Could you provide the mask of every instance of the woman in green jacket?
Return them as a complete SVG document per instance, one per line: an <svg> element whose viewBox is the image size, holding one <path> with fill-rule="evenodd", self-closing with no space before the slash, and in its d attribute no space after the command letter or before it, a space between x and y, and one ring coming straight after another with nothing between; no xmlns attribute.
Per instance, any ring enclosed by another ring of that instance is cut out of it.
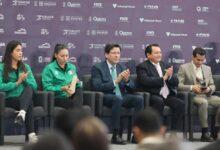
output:
<svg viewBox="0 0 220 150"><path fill-rule="evenodd" d="M61 44L56 44L55 48L51 63L48 64L44 69L42 75L42 81L43 87L45 91L53 91L55 94L55 106L63 107L69 109L70 109L74 107L81 107L83 102L83 98L82 91L81 83L78 78L77 76L77 72L76 68L73 64L68 62L69 57L69 53L67 48L65 45Z"/></svg>
<svg viewBox="0 0 220 150"><path fill-rule="evenodd" d="M15 123L21 125L25 123L26 129L27 134L28 132L28 137L30 142L34 142L37 141L37 137L35 133L34 132L33 109L33 100L32 102L33 94L33 90L37 89L37 86L29 65L23 63L22 60L22 46L20 42L16 41L11 41L7 44L5 54L2 63L0 63L0 90L1 92L5 92L6 96L5 103L6 107L11 107L15 109L17 114L17 116L15 119Z"/></svg>

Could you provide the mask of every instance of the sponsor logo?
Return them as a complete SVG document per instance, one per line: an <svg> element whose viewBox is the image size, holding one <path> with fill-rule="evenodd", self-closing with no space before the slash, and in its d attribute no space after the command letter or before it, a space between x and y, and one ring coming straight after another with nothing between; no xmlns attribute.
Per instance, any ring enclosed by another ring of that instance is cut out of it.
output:
<svg viewBox="0 0 220 150"><path fill-rule="evenodd" d="M39 49L47 49L51 48L51 47L50 43L46 42L47 43L44 43L38 46Z"/></svg>
<svg viewBox="0 0 220 150"><path fill-rule="evenodd" d="M56 2L48 1L34 1L34 6L45 7L52 7L57 5Z"/></svg>
<svg viewBox="0 0 220 150"><path fill-rule="evenodd" d="M27 35L27 30L25 28L21 28L19 29L15 31L14 30L14 34L23 35Z"/></svg>
<svg viewBox="0 0 220 150"><path fill-rule="evenodd" d="M183 19L172 19L171 18L170 23L177 24L184 24L185 22L185 20Z"/></svg>
<svg viewBox="0 0 220 150"><path fill-rule="evenodd" d="M128 9L133 9L137 6L131 5L122 5L114 3L113 5L112 3L113 8L117 8Z"/></svg>
<svg viewBox="0 0 220 150"><path fill-rule="evenodd" d="M2 6L3 5L2 0L0 0L0 6Z"/></svg>
<svg viewBox="0 0 220 150"><path fill-rule="evenodd" d="M197 22L198 25L208 25L208 23L203 19L198 19Z"/></svg>
<svg viewBox="0 0 220 150"><path fill-rule="evenodd" d="M49 35L49 33L48 29L44 28L40 30L41 35Z"/></svg>
<svg viewBox="0 0 220 150"><path fill-rule="evenodd" d="M155 31L146 31L145 34L145 36L155 36Z"/></svg>
<svg viewBox="0 0 220 150"><path fill-rule="evenodd" d="M24 21L25 19L24 15L23 15L19 13L18 15L17 13L16 19L19 21Z"/></svg>
<svg viewBox="0 0 220 150"><path fill-rule="evenodd" d="M79 22L83 21L83 20L82 16L61 16L60 20L63 21L71 22L72 21Z"/></svg>
<svg viewBox="0 0 220 150"><path fill-rule="evenodd" d="M77 58L75 57L70 57L69 60L70 62L75 63L77 62Z"/></svg>
<svg viewBox="0 0 220 150"><path fill-rule="evenodd" d="M139 17L139 21L142 23L161 23L163 21L159 19L146 19L141 17L140 19Z"/></svg>
<svg viewBox="0 0 220 150"><path fill-rule="evenodd" d="M4 20L4 15L0 13L0 20Z"/></svg>
<svg viewBox="0 0 220 150"><path fill-rule="evenodd" d="M172 50L181 50L181 48L182 50L181 45L177 44L173 44L175 45L172 45Z"/></svg>
<svg viewBox="0 0 220 150"><path fill-rule="evenodd" d="M38 58L38 62L41 63L48 63L52 60L51 59L50 57L39 56Z"/></svg>
<svg viewBox="0 0 220 150"><path fill-rule="evenodd" d="M125 49L134 49L134 44L124 43L119 45L122 47L120 48Z"/></svg>
<svg viewBox="0 0 220 150"><path fill-rule="evenodd" d="M27 43L21 43L23 48L27 48Z"/></svg>
<svg viewBox="0 0 220 150"><path fill-rule="evenodd" d="M107 19L106 18L96 17L97 16L92 17L90 16L88 20L90 21L88 22L98 22L102 23L103 22L107 22Z"/></svg>
<svg viewBox="0 0 220 150"><path fill-rule="evenodd" d="M206 6L197 6L196 9L196 11L200 13L201 12L206 13L210 12L210 8Z"/></svg>
<svg viewBox="0 0 220 150"><path fill-rule="evenodd" d="M148 59L146 58L139 58L139 61L140 63Z"/></svg>
<svg viewBox="0 0 220 150"><path fill-rule="evenodd" d="M78 30L74 30L64 29L63 31L63 35L80 35L80 32L82 31Z"/></svg>
<svg viewBox="0 0 220 150"><path fill-rule="evenodd" d="M0 42L0 47L5 47L7 45L3 42Z"/></svg>
<svg viewBox="0 0 220 150"><path fill-rule="evenodd" d="M12 2L12 6L26 6L30 4L30 0L13 0Z"/></svg>
<svg viewBox="0 0 220 150"><path fill-rule="evenodd" d="M101 35L99 36L103 35L101 36L105 35L108 35L108 30L87 30L86 34L89 35L94 36Z"/></svg>
<svg viewBox="0 0 220 150"><path fill-rule="evenodd" d="M185 60L183 59L173 58L169 58L168 61L170 63L181 64L185 63Z"/></svg>
<svg viewBox="0 0 220 150"><path fill-rule="evenodd" d="M0 29L0 34L4 34L5 30L4 32L4 29Z"/></svg>
<svg viewBox="0 0 220 150"><path fill-rule="evenodd" d="M119 22L125 23L129 23L129 21L128 17L119 17Z"/></svg>
<svg viewBox="0 0 220 150"><path fill-rule="evenodd" d="M131 58L120 58L120 62L128 62L129 61L133 59Z"/></svg>
<svg viewBox="0 0 220 150"><path fill-rule="evenodd" d="M0 56L0 62L2 62L2 57L4 56Z"/></svg>
<svg viewBox="0 0 220 150"><path fill-rule="evenodd" d="M94 2L93 4L93 8L103 8L103 4L102 3L98 3Z"/></svg>
<svg viewBox="0 0 220 150"><path fill-rule="evenodd" d="M69 49L75 49L77 47L72 43L67 43L68 50Z"/></svg>
<svg viewBox="0 0 220 150"><path fill-rule="evenodd" d="M159 8L159 6L157 5L144 5L144 9L153 10L158 10Z"/></svg>
<svg viewBox="0 0 220 150"><path fill-rule="evenodd" d="M215 61L218 65L220 63L220 59L215 59Z"/></svg>
<svg viewBox="0 0 220 150"><path fill-rule="evenodd" d="M209 38L210 37L210 33L196 33L196 37L201 38Z"/></svg>
<svg viewBox="0 0 220 150"><path fill-rule="evenodd" d="M45 21L49 21L55 18L54 17L54 16L41 15L37 15L36 18L37 16L36 21L42 21L40 20Z"/></svg>
<svg viewBox="0 0 220 150"><path fill-rule="evenodd" d="M115 36L132 36L133 34L133 32L129 31L116 30L115 32Z"/></svg>
<svg viewBox="0 0 220 150"><path fill-rule="evenodd" d="M169 37L187 37L188 35L189 34L183 33L178 33L166 32L166 36Z"/></svg>
<svg viewBox="0 0 220 150"><path fill-rule="evenodd" d="M201 47L205 50L214 50L214 48L212 47ZM193 51L197 46L192 46Z"/></svg>
<svg viewBox="0 0 220 150"><path fill-rule="evenodd" d="M94 64L101 62L101 58L97 57L93 57L93 63L96 63Z"/></svg>
<svg viewBox="0 0 220 150"><path fill-rule="evenodd" d="M27 61L29 59L27 57L23 56L22 59L22 61Z"/></svg>
<svg viewBox="0 0 220 150"><path fill-rule="evenodd" d="M172 11L181 12L182 10L182 8L178 5L172 5L171 9Z"/></svg>
<svg viewBox="0 0 220 150"><path fill-rule="evenodd" d="M90 43L89 45L89 49L104 49L105 45L106 44L98 44Z"/></svg>
<svg viewBox="0 0 220 150"><path fill-rule="evenodd" d="M72 2L68 1L70 2L63 2L63 7L76 8L81 8L81 3L76 3Z"/></svg>

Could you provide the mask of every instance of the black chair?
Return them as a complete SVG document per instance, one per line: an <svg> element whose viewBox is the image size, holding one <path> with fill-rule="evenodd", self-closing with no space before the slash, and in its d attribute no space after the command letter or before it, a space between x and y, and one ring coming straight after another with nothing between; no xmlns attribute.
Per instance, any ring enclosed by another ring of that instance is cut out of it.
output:
<svg viewBox="0 0 220 150"><path fill-rule="evenodd" d="M105 118L111 118L112 114L112 109L103 105L103 97L104 93L102 92L93 91L92 89L91 84L91 76L89 73L88 75L84 75L82 79L83 81L83 87L85 91L92 91L95 93L95 111L95 115L100 118L104 119ZM129 142L131 138L132 128L132 122L134 113L134 109L132 108L128 108L122 107L121 114L121 118L124 119L124 118L127 119L127 139ZM149 104L149 97L148 93L140 93L138 92L134 94L139 94L143 95L145 100L145 104Z"/></svg>
<svg viewBox="0 0 220 150"><path fill-rule="evenodd" d="M183 120L183 136L185 140L187 137L187 118L188 114L187 116L188 108L187 109L188 105L188 93L186 92L178 92L177 97L184 101L185 105L185 110ZM165 119L166 125L167 123L170 129L172 123L171 121L171 118L173 114L173 113L172 109L168 106L165 106L163 111L163 115ZM149 106L150 104L150 93L148 92L144 92L145 98L146 99L148 99L147 101L145 100L145 107ZM138 87L136 93L137 92L143 92L143 90L139 88L140 87L137 81L136 80L137 76L136 74L132 74L131 76L131 80L132 78L136 83L137 85L136 86Z"/></svg>
<svg viewBox="0 0 220 150"><path fill-rule="evenodd" d="M49 121L49 125L52 129L54 125L54 120L58 115L61 111L65 110L65 108L61 107L55 106L54 101L54 92L47 92L48 94L48 111ZM83 91L83 108L87 110L93 114L94 114L95 110L95 93L87 91ZM42 78L40 74L36 74L35 76L36 80L39 84L40 91L41 90L43 90L42 82Z"/></svg>
<svg viewBox="0 0 220 150"><path fill-rule="evenodd" d="M37 132L39 127L38 125L38 121L41 120L43 121L43 126L45 129L45 120L48 114L47 107L47 100L48 96L47 93L41 91L37 91L34 93L33 100L33 114L35 125L35 132ZM5 94L4 92L0 92L0 145L3 145L4 143L4 126L5 122L3 122L7 119L13 119L16 117L15 110L15 109L9 107L5 107ZM28 137L26 132L26 140L28 140Z"/></svg>

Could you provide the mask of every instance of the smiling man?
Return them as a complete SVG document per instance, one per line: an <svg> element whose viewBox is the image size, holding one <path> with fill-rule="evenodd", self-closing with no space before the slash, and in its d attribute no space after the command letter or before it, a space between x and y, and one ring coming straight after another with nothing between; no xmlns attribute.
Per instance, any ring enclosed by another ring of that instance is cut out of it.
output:
<svg viewBox="0 0 220 150"><path fill-rule="evenodd" d="M136 112L142 110L143 108L143 96L139 95L128 94L134 90L135 86L134 82L130 79L130 73L129 69L125 69L123 65L119 63L121 54L121 47L117 44L107 44L105 47L104 52L106 60L93 66L91 71L92 81L92 86L94 90L103 92L104 94L103 102L105 106L112 108L112 126L113 130L112 143L115 144L125 144L125 143L119 135L120 123L121 107L134 108Z"/></svg>

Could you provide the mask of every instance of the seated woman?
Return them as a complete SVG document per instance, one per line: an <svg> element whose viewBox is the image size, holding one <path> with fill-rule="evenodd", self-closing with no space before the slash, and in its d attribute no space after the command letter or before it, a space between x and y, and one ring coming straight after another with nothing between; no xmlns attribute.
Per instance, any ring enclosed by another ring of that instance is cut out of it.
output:
<svg viewBox="0 0 220 150"><path fill-rule="evenodd" d="M6 107L10 107L16 109L17 116L15 119L15 123L21 125L25 124L26 128L26 132L28 136L30 142L35 142L37 141L37 137L35 133L34 132L33 109L33 90L37 90L37 85L29 65L22 62L22 46L20 42L16 41L11 41L7 44L5 54L2 63L0 63L0 91L5 92L6 96L6 98L5 103Z"/></svg>
<svg viewBox="0 0 220 150"><path fill-rule="evenodd" d="M42 81L43 87L45 91L51 91L55 92L55 106L63 107L67 109L70 109L76 107L81 107L83 102L83 98L81 85L79 80L78 79L75 65L72 64L68 62L69 57L69 53L67 48L65 45L61 44L56 44L55 48L51 63L48 64L44 69L42 75Z"/></svg>

